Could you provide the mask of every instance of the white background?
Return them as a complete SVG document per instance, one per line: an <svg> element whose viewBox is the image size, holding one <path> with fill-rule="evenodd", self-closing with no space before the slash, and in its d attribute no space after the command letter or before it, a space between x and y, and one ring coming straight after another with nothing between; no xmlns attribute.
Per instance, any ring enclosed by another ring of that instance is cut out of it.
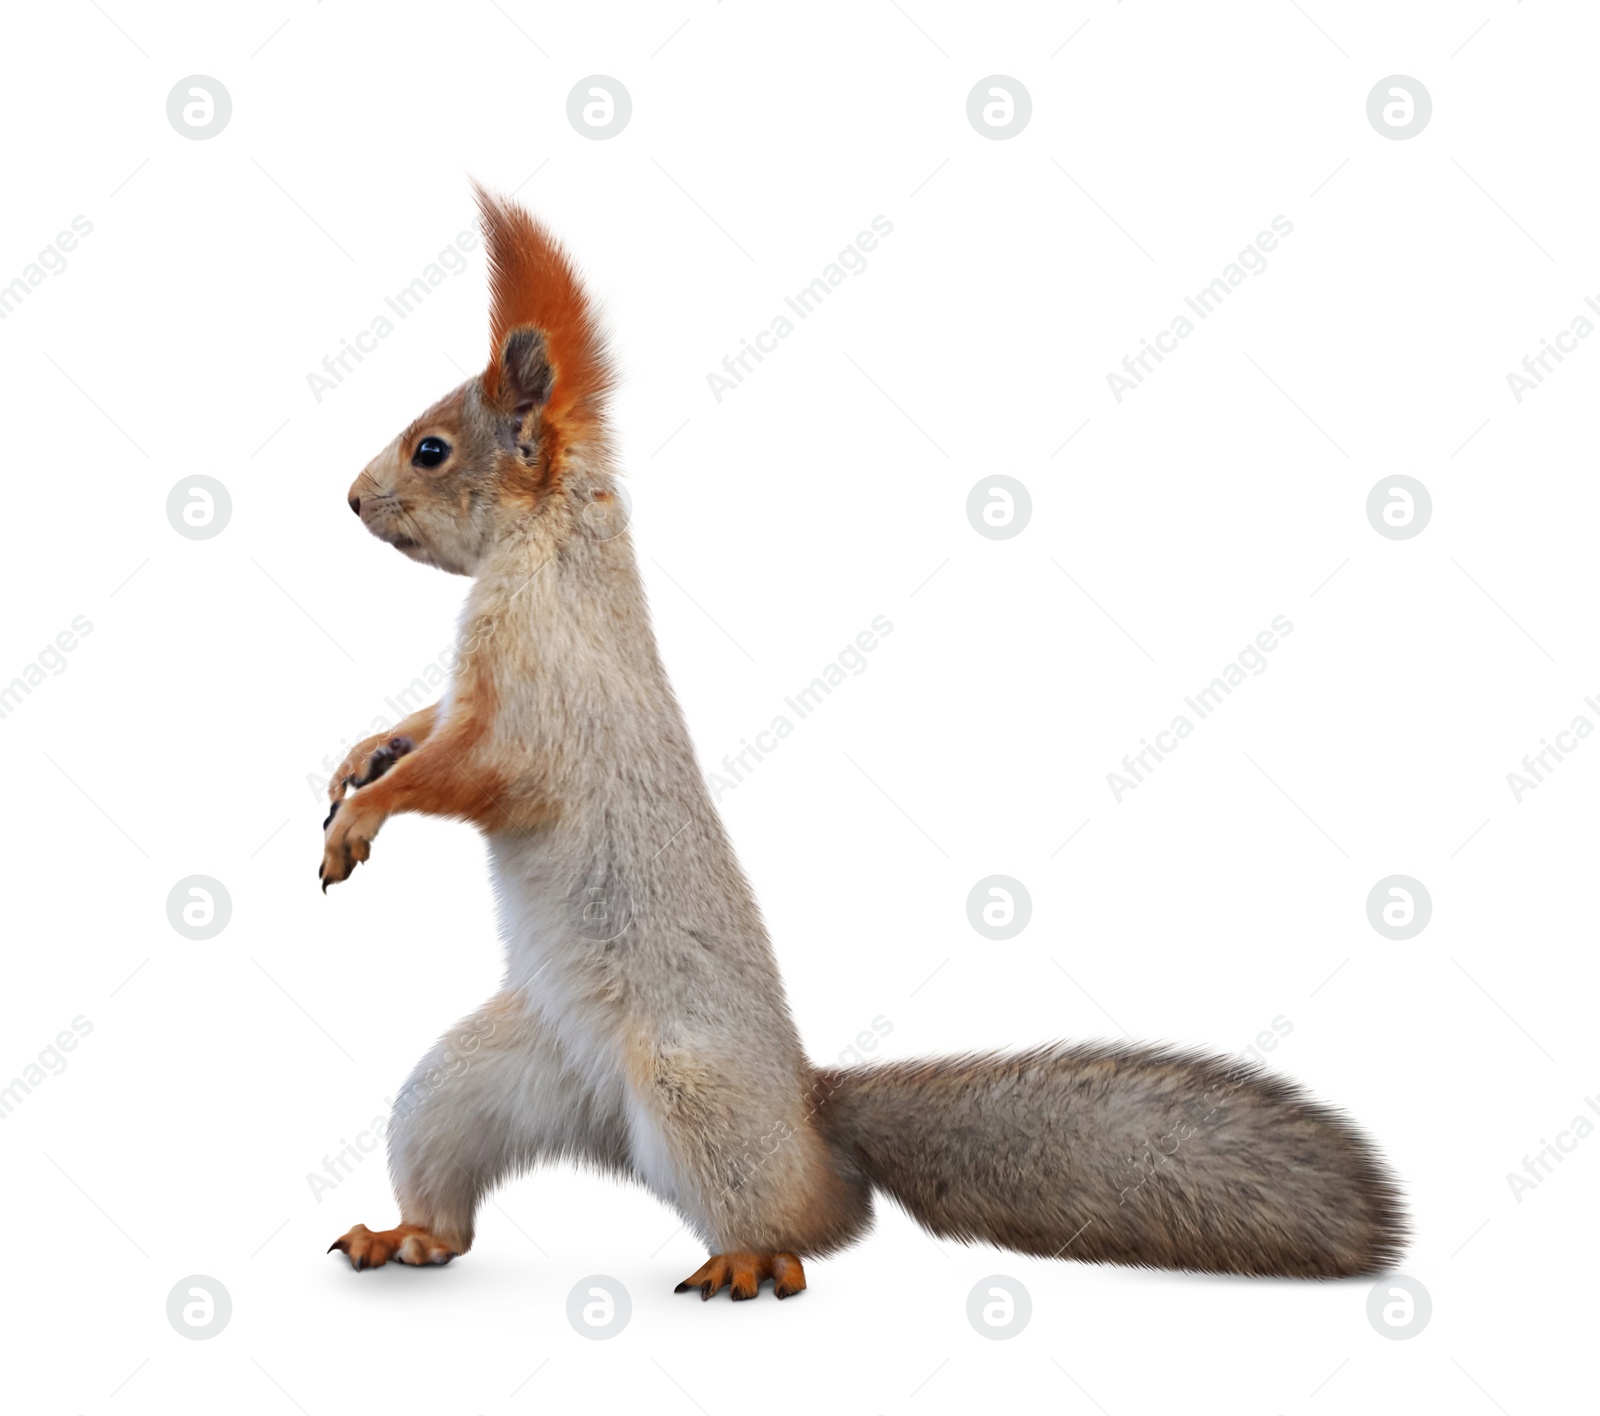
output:
<svg viewBox="0 0 1600 1416"><path fill-rule="evenodd" d="M1519 803L1505 777L1595 695L1593 340L1518 404L1505 377L1599 293L1594 14L1575 4L866 4L625 6L73 3L7 15L5 282L79 214L94 231L0 326L7 502L0 682L20 672L78 614L94 629L0 725L8 945L0 1081L19 1074L79 1014L94 1030L5 1120L7 1386L18 1410L71 1412L619 1409L953 1411L1025 1397L1080 1413L1547 1410L1583 1372L1600 1138L1585 1141L1519 1202L1506 1179L1600 1093L1592 873L1597 745L1584 744ZM482 251L320 403L306 379L473 220L468 175L516 195L558 230L589 274L624 371L615 417L657 629L705 766L715 767L879 614L893 634L721 807L768 917L807 1046L831 1059L879 1014L893 1023L879 1056L1121 1035L1240 1051L1279 1014L1293 1024L1272 1063L1360 1118L1404 1179L1417 1231L1403 1268L1433 1295L1427 1330L1392 1342L1367 1322L1368 1284L1242 1281L1053 1263L934 1242L888 1206L866 1243L810 1268L802 1299L708 1304L670 1290L704 1255L644 1191L557 1169L516 1180L485 1207L476 1248L445 1270L354 1272L325 1246L351 1224L396 1218L379 1157L317 1200L306 1177L376 1117L431 1040L493 992L500 967L481 842L460 825L397 818L350 884L318 893L321 810L308 780L447 647L464 587L366 537L343 501L350 478L416 412L482 364L486 343ZM1105 378L1280 213L1295 226L1268 264L1120 405ZM859 273L720 404L705 378L880 213L895 227ZM1247 683L1120 804L1105 777L1279 614L1295 629ZM1018 939L994 944L968 926L967 891L995 872L1026 883L1034 917ZM1365 519L1368 489L1396 472L1427 484L1434 516L1415 540L1385 540ZM1012 541L982 539L965 519L968 489L999 472L1029 487L1033 519ZM1394 872L1424 881L1435 912L1414 940L1383 939L1364 914L1371 885ZM634 1315L613 1341L587 1342L566 1321L568 1290L592 1273L626 1285ZM998 1272L1026 1285L1034 1314L1020 1337L986 1342L965 1317L973 1284ZM229 488L233 519L215 540L184 540L165 519L168 490L199 473ZM228 1289L234 1316L213 1341L184 1341L164 1315L168 1290L197 1273ZM1426 131L1391 142L1367 122L1367 92L1388 74L1415 75L1434 101ZM234 913L219 937L195 943L168 925L167 892L192 873L223 881ZM168 90L192 73L221 81L234 113L215 139L188 142L166 120ZM603 143L568 124L567 92L593 73L627 86L633 120ZM1028 128L993 142L967 122L968 90L997 73L1032 93Z"/></svg>

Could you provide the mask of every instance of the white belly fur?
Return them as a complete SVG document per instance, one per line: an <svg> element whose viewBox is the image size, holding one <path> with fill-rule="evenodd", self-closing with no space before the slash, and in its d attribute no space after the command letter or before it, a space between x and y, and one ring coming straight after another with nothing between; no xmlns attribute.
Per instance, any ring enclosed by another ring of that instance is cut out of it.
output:
<svg viewBox="0 0 1600 1416"><path fill-rule="evenodd" d="M555 862L551 841L497 835L489 839L491 870L507 957L506 990L518 992L529 1012L554 1034L588 1094L577 1101L626 1122L631 1164L639 1181L703 1232L709 1229L700 1204L679 1183L658 1115L630 1083L623 1063L631 1040L636 1050L641 1039L628 1037L630 1023L620 1000L614 995L600 945L578 934L563 882L572 876Z"/></svg>

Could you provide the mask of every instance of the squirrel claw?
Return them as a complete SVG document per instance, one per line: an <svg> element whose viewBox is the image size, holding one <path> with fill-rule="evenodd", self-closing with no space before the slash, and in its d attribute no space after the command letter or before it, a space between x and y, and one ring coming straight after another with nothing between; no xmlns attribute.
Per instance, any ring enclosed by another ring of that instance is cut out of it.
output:
<svg viewBox="0 0 1600 1416"><path fill-rule="evenodd" d="M744 1301L757 1297L762 1281L769 1277L773 1279L775 1296L782 1299L804 1290L806 1283L800 1259L792 1252L731 1252L713 1256L693 1274L675 1287L677 1294L698 1288L703 1301L708 1300L724 1287L729 1287L731 1300Z"/></svg>
<svg viewBox="0 0 1600 1416"><path fill-rule="evenodd" d="M372 1231L363 1225L357 1225L330 1245L328 1252L340 1251L348 1257L353 1268L359 1271L382 1266L391 1260L408 1266L442 1266L457 1257L460 1251L444 1240L437 1237L419 1225L403 1223L388 1231Z"/></svg>
<svg viewBox="0 0 1600 1416"><path fill-rule="evenodd" d="M323 856L319 872L324 894L329 885L349 879L357 865L369 859L372 836L376 829L370 813L363 811L359 800L332 821L325 835Z"/></svg>

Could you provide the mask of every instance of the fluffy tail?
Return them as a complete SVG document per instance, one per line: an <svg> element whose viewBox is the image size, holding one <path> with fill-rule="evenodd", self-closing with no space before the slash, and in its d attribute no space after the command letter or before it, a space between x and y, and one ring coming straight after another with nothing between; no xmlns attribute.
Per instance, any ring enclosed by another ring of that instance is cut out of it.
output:
<svg viewBox="0 0 1600 1416"><path fill-rule="evenodd" d="M1177 1269L1257 1275L1335 1277L1379 1273L1398 1260L1408 1232L1398 1187L1372 1146L1341 1114L1248 1063L1180 1051L1090 1045L819 1071L819 1121L832 1142L852 1156L869 1178L934 1234L963 1241L985 1241L1029 1254Z"/></svg>

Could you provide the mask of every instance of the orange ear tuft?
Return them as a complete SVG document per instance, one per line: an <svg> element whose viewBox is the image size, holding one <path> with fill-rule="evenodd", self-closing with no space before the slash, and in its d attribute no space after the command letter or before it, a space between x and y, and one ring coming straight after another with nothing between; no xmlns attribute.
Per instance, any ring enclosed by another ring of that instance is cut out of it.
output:
<svg viewBox="0 0 1600 1416"><path fill-rule="evenodd" d="M550 233L518 205L492 195L474 183L483 224L490 269L491 313L491 350L483 384L491 399L500 397L502 356L507 338L517 328L533 327L542 333L553 377L549 400L542 413L545 424L567 442L594 430L600 423L614 376L595 316L569 257Z"/></svg>

